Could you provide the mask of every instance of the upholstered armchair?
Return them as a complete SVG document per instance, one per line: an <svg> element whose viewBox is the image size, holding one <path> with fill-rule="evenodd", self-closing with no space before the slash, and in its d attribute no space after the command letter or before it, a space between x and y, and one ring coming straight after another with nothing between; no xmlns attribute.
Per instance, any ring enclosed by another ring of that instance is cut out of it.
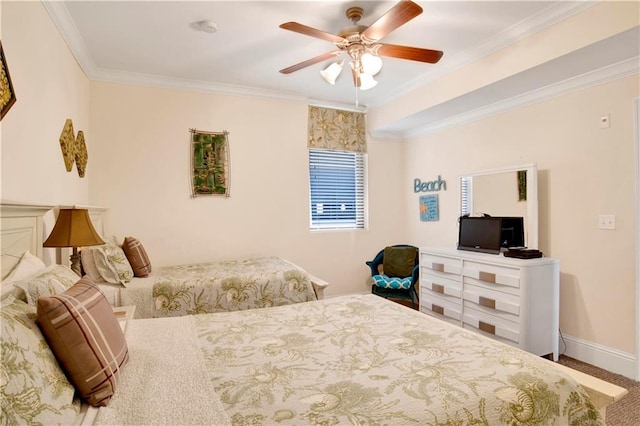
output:
<svg viewBox="0 0 640 426"><path fill-rule="evenodd" d="M416 309L416 302L420 302L416 287L419 277L419 253L418 248L414 246L401 244L397 245L389 246L382 250L371 260L364 263L371 268L372 293L390 299L395 299L411 301L411 306Z"/></svg>

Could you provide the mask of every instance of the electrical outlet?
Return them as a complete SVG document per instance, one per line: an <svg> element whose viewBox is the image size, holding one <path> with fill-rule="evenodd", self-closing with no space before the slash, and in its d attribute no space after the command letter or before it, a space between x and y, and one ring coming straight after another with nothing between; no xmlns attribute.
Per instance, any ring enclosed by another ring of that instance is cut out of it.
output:
<svg viewBox="0 0 640 426"><path fill-rule="evenodd" d="M598 220L598 228L600 229L613 230L615 229L615 215L599 215Z"/></svg>
<svg viewBox="0 0 640 426"><path fill-rule="evenodd" d="M609 128L610 126L610 116L611 115L607 114L600 117L600 128L602 129Z"/></svg>

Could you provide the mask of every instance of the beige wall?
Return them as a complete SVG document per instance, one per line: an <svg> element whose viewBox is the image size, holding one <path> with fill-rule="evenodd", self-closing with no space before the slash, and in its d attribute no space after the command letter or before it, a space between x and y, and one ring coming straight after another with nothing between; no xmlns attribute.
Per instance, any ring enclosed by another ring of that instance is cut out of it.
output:
<svg viewBox="0 0 640 426"><path fill-rule="evenodd" d="M108 228L120 238L129 235L138 237L148 250L155 265L160 265L255 256L279 255L293 261L331 283L328 294L368 291L367 268L364 263L386 244L398 243L404 226L396 219L399 208L386 208L387 202L396 206L404 201L398 192L403 146L369 142L369 231L310 232L308 198L307 107L305 103L138 87L98 82L91 83L91 126L95 143L91 154L93 170L90 199L92 204L109 207ZM231 156L231 198L209 197L190 198L189 128L211 131L228 130Z"/></svg>
<svg viewBox="0 0 640 426"><path fill-rule="evenodd" d="M412 242L419 245L455 245L457 237L456 219L459 206L457 177L466 172L531 163L538 165L540 231L539 247L548 256L561 259L560 324L563 333L633 354L635 350L634 323L635 301L633 243L634 215L633 148L633 99L639 92L637 75L589 89L411 140L406 146L407 182L416 176L439 175L448 182L448 191L440 193L440 222L421 222L412 208L405 213ZM612 231L597 229L598 214L616 214L616 229ZM599 117L610 113L612 126L608 129L600 129ZM406 191L409 206L417 204L418 194Z"/></svg>
<svg viewBox="0 0 640 426"><path fill-rule="evenodd" d="M89 123L89 81L78 65L40 2L2 2L2 42L17 100L2 121L1 135L2 141L1 198L5 200L68 204L86 204L88 200L88 190L92 172L91 153L85 178L80 180L75 165L70 173L66 171L59 143L60 134L67 118L72 119L75 131L84 130L89 153L94 144Z"/></svg>
<svg viewBox="0 0 640 426"><path fill-rule="evenodd" d="M87 81L39 2L1 2L1 34L18 101L2 122L2 199L42 203L102 205L109 208L107 223L113 235L135 235L143 241L155 264L262 255L279 255L290 259L332 283L328 294L368 291L366 261L385 245L404 241L418 245L455 245L459 204L457 177L464 172L535 162L539 168L540 249L561 261L561 326L563 333L621 351L634 353L633 165L632 98L638 94L638 75L418 138L403 144L369 141L369 230L313 233L308 230L308 181L305 126L307 105L302 103L138 87ZM231 198L190 198L188 128L229 131L231 146ZM86 178L65 171L58 140L66 117L86 133L89 158ZM440 174L447 182L447 190L439 192L439 222L420 222L417 195L413 191L413 179L434 180ZM616 231L597 230L598 214L616 214ZM611 114L611 129L599 129L599 116Z"/></svg>

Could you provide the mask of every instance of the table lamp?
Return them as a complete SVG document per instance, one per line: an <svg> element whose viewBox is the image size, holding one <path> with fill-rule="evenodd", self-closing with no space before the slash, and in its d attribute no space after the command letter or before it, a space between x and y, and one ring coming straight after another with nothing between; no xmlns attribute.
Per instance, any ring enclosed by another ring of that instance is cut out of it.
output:
<svg viewBox="0 0 640 426"><path fill-rule="evenodd" d="M98 245L105 243L98 234L92 225L89 217L87 209L64 208L59 210L58 216L54 227L50 235L43 244L44 247L53 247L57 248L68 247L73 247L73 252L70 258L72 270L81 276L80 259L78 252L78 247Z"/></svg>

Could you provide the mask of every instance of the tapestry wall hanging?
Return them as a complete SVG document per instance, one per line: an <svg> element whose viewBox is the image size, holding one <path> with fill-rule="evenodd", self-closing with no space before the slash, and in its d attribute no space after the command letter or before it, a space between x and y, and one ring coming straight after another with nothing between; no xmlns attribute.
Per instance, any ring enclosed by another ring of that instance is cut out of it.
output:
<svg viewBox="0 0 640 426"><path fill-rule="evenodd" d="M218 132L207 132L194 129L190 129L191 135L191 144L192 196L193 198L204 195L218 195L230 197L229 173L230 169L228 135L228 131Z"/></svg>

